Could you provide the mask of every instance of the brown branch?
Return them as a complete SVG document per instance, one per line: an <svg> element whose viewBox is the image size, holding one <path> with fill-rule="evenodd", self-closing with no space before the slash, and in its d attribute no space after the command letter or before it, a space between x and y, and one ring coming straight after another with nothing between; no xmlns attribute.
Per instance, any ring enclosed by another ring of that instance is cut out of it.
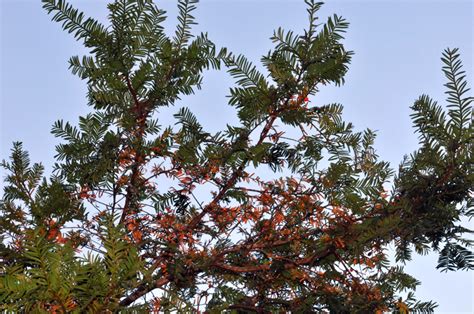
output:
<svg viewBox="0 0 474 314"><path fill-rule="evenodd" d="M169 279L164 277L155 281L151 286L145 285L141 285L133 292L128 296L121 301L120 300L120 305L123 306L127 306L131 304L141 297L153 290L157 288L159 288L169 283Z"/></svg>
<svg viewBox="0 0 474 314"><path fill-rule="evenodd" d="M130 210L132 199L136 196L138 181L140 174L140 168L145 160L143 154L137 149L133 161L131 178L126 190L126 195L125 202L120 220L120 223L123 223ZM151 111L147 108L148 102L140 102L137 94L132 85L128 75L126 75L125 78L128 89L134 100L134 105L132 109L135 113L137 125L136 135L140 146L143 141L143 138L146 126L146 120L150 112Z"/></svg>
<svg viewBox="0 0 474 314"><path fill-rule="evenodd" d="M217 260L221 258L226 254L242 251L246 251L248 252L253 251L257 251L276 247L288 244L294 241L298 240L290 237L288 237L283 240L269 241L263 241L261 240L257 242L249 243L242 243L242 244L227 248L227 249L219 252L216 256ZM301 238L306 238L316 233L320 232L320 229L313 229L298 236Z"/></svg>
<svg viewBox="0 0 474 314"><path fill-rule="evenodd" d="M290 243L295 240L291 239L286 239L288 240L281 240L270 243L247 243L236 246L233 247L222 251L215 257L220 258L221 258L226 254L242 251L248 251L248 252L252 251L259 250L276 247L284 245Z"/></svg>
<svg viewBox="0 0 474 314"><path fill-rule="evenodd" d="M130 80L128 73L125 77L126 82L127 86L128 89L133 98L135 103L135 107L138 107L140 103L138 99L138 97L137 93L133 87Z"/></svg>
<svg viewBox="0 0 474 314"><path fill-rule="evenodd" d="M138 125L137 134L139 142L142 143L146 125L146 120L151 111L149 107L152 102L151 98L146 101L140 101L136 92L132 85L128 73L125 77L126 84L129 91L134 101L134 106L133 111L135 111L137 121ZM138 150L133 162L131 179L129 184L127 188L126 199L120 221L121 224L125 219L129 211L129 208L131 204L131 200L135 193L137 181L140 173L139 172L141 164L145 161L143 157ZM164 82L168 82L171 76L176 65L176 59L171 65L169 71L164 80Z"/></svg>
<svg viewBox="0 0 474 314"><path fill-rule="evenodd" d="M323 252L295 261L296 264L301 265L314 265L314 264L335 253L335 250L333 246L326 248Z"/></svg>
<svg viewBox="0 0 474 314"><path fill-rule="evenodd" d="M232 272L236 273L255 272L268 270L270 269L270 265L265 265L245 266L234 266L226 264L216 263L214 263L213 266Z"/></svg>

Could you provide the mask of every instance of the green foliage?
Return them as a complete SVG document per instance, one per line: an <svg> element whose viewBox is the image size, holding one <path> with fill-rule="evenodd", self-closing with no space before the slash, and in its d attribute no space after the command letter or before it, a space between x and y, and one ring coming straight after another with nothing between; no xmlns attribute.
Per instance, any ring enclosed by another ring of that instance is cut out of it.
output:
<svg viewBox="0 0 474 314"><path fill-rule="evenodd" d="M448 113L451 119L450 127L452 128L452 133L462 138L463 134L461 133L468 133L464 130L471 125L472 127L472 108L471 104L474 98L464 95L471 89L467 87L465 71L462 70L462 64L459 56L458 49L447 49L443 54L442 60L445 65L443 67L443 71L449 82L444 85L449 89L445 92L448 96L447 100L448 104Z"/></svg>
<svg viewBox="0 0 474 314"><path fill-rule="evenodd" d="M463 216L472 218L472 189L474 185L472 144L473 138L472 98L465 95L468 90L464 73L457 49L447 49L443 54L443 71L447 79L448 109L447 113L435 102L425 95L421 96L412 107L413 111L412 118L416 129L419 134L421 148L405 160L400 167L400 172L395 182L398 193L396 197L408 210L403 227L411 231L401 237L399 244L399 260L410 259L408 244L412 242L415 246L431 244L434 249L440 251L440 259L437 267L443 270L466 269L474 269L473 262L472 241L462 237L464 233L470 234L472 231L457 224ZM416 225L409 215L416 218ZM444 248L438 249L443 242ZM424 218L420 222L420 216Z"/></svg>
<svg viewBox="0 0 474 314"><path fill-rule="evenodd" d="M97 21L91 18L84 19L84 14L73 8L72 5L63 0L43 0L43 7L49 14L53 14L52 21L61 22L64 30L72 33L77 40L84 39L86 47L92 47L96 43L89 41L93 39L103 37L106 31L104 26L103 26Z"/></svg>
<svg viewBox="0 0 474 314"><path fill-rule="evenodd" d="M10 158L11 162L3 161L0 166L10 173L5 177L5 181L8 185L5 186L2 200L0 202L0 210L2 213L0 227L3 233L7 231L17 235L21 234L22 227L43 224L46 220L54 218L62 224L73 219L81 219L84 209L73 194L74 190L72 186L64 183L54 177L48 182L43 176L44 169L42 165L37 163L30 165L29 154L23 150L21 143L15 141ZM24 208L30 209L28 215L25 215ZM21 226L15 223L20 222Z"/></svg>
<svg viewBox="0 0 474 314"><path fill-rule="evenodd" d="M216 48L205 33L194 35L196 0L178 0L178 26L170 38L162 26L167 16L152 0L116 0L109 4L108 27L81 13L63 0L42 0L43 8L67 31L89 48L89 55L69 59L70 71L88 83L87 97L93 112L79 118L77 126L60 120L53 124L52 133L62 141L56 148L54 175L48 181L41 164L32 164L21 143L14 143L10 159L0 164L6 171L4 192L0 204L0 311L41 313L176 312L242 313L295 312L373 313L379 311L432 313L437 304L415 300L413 292L420 283L397 265L391 266L386 253L387 244L396 244L396 263L410 261L413 251L423 255L433 250L439 253L438 268L443 271L472 270L474 266L470 230L461 225L461 219L473 217L473 134L472 103L457 49L445 51L442 58L447 81L447 111L425 94L415 101L411 118L420 140L420 148L404 159L396 176L387 162L380 160L375 149L375 132L369 129L356 132L352 123L344 121L342 104L311 106L306 100L327 84L342 85L353 53L342 46L348 23L336 14L319 24L317 14L323 3L306 0L309 25L301 35L278 28L271 38L275 47L260 59L269 74L265 77L247 57ZM217 133L208 132L189 107L180 107L174 116L176 123L166 126L158 114L161 108L174 105L180 98L202 87L203 71L220 68L222 63L236 82L230 90L229 105L237 109L238 122ZM393 182L392 193L383 188Z"/></svg>
<svg viewBox="0 0 474 314"><path fill-rule="evenodd" d="M49 312L97 313L106 310L120 310L119 302L124 290L129 289L137 285L137 275L142 266L135 248L122 239L124 233L112 225L109 221L103 225L103 250L100 255L88 253L85 257L78 257L71 245L61 245L50 242L38 231L27 233L21 262L11 266L3 265L0 286L0 309L10 311L20 311L44 313Z"/></svg>

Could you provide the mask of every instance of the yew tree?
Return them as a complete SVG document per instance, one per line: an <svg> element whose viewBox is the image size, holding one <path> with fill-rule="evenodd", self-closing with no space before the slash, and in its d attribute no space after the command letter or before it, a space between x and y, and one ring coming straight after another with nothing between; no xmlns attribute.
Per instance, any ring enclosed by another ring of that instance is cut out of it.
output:
<svg viewBox="0 0 474 314"><path fill-rule="evenodd" d="M342 116L342 105L309 102L325 85L342 85L353 53L343 47L343 35L349 24L336 14L321 24L316 15L322 3L307 0L308 27L301 35L278 28L271 38L275 48L262 57L263 74L245 57L217 47L205 34L192 34L197 0L178 0L178 24L174 33L163 30L165 12L151 0L117 0L109 4L108 26L88 17L63 0L41 0L46 11L89 50L89 55L69 58L69 69L88 84L87 100L92 111L74 124L57 120L51 132L62 141L57 145L53 175L46 179L41 163L31 163L21 143L14 143L9 160L3 160L4 191L0 204L0 310L33 313L192 312L221 313L317 313L432 312L436 305L433 301L416 301L413 291L420 282L404 272L400 262L410 261L412 251L423 254L432 251L439 253L438 269L445 271L474 269L474 256L468 234L460 219L473 217L473 108L457 48L444 51L442 58L446 80L447 106L443 108L425 94L412 104L412 120L419 137L419 148L404 159L396 171L378 157L374 148L375 133L369 129L358 133ZM182 100L202 87L203 75L209 70L225 70L236 80L229 92L228 104L234 108L239 122L215 133L206 130ZM173 123L168 123L159 113L177 104ZM396 246L395 262L388 259L388 245Z"/></svg>

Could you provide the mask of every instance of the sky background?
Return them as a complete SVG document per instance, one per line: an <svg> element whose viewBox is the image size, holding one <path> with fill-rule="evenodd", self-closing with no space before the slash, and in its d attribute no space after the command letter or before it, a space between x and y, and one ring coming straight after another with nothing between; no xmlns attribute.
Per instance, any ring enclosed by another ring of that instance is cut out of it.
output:
<svg viewBox="0 0 474 314"><path fill-rule="evenodd" d="M358 130L368 127L379 132L375 147L378 154L396 168L404 155L416 150L418 141L411 126L409 106L422 94L428 94L445 106L441 54L446 47L459 47L470 87L473 81L473 2L469 0L434 1L422 0L400 1L373 1L348 0L326 2L319 14L322 21L334 13L344 16L350 23L345 42L346 48L355 52L344 87L323 87L320 93L311 98L311 105L321 105L334 102L343 103L345 120L353 122ZM8 157L12 141L22 141L34 162L41 161L50 172L55 153L54 146L59 142L49 133L53 122L60 119L77 123L77 118L89 111L85 97L86 83L70 73L67 61L71 55L84 55L86 51L41 9L40 0L0 0L0 160ZM237 54L241 53L257 65L262 55L273 47L269 38L278 26L300 32L307 26L307 17L303 0L202 0L195 15L199 24L195 29L196 33L206 31L218 47L225 46ZM405 269L422 282L416 294L420 299L437 301L439 305L437 313L474 313L473 272L440 273L435 269L437 255L417 256ZM224 72L209 72L205 78L203 90L183 100L210 131L216 131L235 120L235 111L226 104L226 96L233 80ZM107 15L105 0L72 0L73 5L104 22ZM155 1L168 12L169 19L164 23L169 32L173 32L177 13L175 1ZM177 108L171 108L169 113L175 112Z"/></svg>

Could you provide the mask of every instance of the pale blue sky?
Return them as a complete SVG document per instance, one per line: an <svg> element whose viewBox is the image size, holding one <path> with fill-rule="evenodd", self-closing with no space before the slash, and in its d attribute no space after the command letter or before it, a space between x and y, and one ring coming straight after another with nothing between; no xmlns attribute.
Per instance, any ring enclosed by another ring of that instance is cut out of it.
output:
<svg viewBox="0 0 474 314"><path fill-rule="evenodd" d="M344 1L328 1L320 13L323 22L329 14L336 13L346 18L351 24L346 37L346 48L356 51L344 86L340 88L327 88L312 99L312 105L339 102L345 106L345 118L361 129L367 127L378 130L377 151L382 159L390 161L395 168L404 154L412 152L417 146L417 138L411 127L409 107L420 94L426 93L444 105L444 91L440 57L446 47L459 47L471 87L473 74L473 1L432 1L425 0L399 1L369 1L348 0ZM77 116L88 112L85 97L85 83L69 73L67 61L70 56L86 52L69 34L63 32L59 24L51 22L37 0L0 0L1 38L1 56L0 99L1 109L0 160L7 157L12 141L21 140L30 152L33 161L41 161L50 170L57 141L49 132L54 121L60 119L76 122ZM199 22L196 31L208 31L210 38L219 46L225 46L236 53L242 53L258 65L259 58L272 47L269 37L277 26L300 31L308 24L303 0L239 0L202 0L195 15ZM473 272L441 273L435 270L437 256L417 257L407 267L407 271L423 282L417 293L418 298L436 300L440 306L437 313L473 313ZM204 89L191 98L186 98L187 104L213 132L233 119L234 111L225 105L225 96L232 81L225 73L211 72L205 79ZM106 15L105 1L92 0L69 1L88 14L103 20ZM166 23L170 31L174 24L176 12L175 1L160 1L155 1L168 11L170 18Z"/></svg>

